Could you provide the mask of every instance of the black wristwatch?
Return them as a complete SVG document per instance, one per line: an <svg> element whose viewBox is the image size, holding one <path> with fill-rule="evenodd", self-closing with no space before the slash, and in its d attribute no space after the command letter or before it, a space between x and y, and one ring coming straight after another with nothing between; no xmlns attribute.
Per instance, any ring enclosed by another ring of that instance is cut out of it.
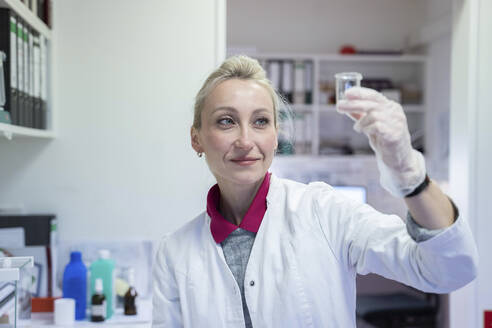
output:
<svg viewBox="0 0 492 328"><path fill-rule="evenodd" d="M430 182L430 179L426 173L426 175L424 181L412 191L412 192L407 195L405 195L405 198L413 197L419 194L425 189L426 189Z"/></svg>

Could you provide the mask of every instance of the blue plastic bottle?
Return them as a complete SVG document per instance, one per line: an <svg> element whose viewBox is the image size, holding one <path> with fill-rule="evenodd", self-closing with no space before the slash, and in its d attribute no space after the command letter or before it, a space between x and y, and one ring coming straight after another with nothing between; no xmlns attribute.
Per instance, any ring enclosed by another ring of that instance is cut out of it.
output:
<svg viewBox="0 0 492 328"><path fill-rule="evenodd" d="M75 320L84 320L86 316L86 302L87 280L87 270L82 260L81 252L75 251L71 253L70 261L65 268L63 279L63 298L71 298L75 299L76 308L75 311Z"/></svg>

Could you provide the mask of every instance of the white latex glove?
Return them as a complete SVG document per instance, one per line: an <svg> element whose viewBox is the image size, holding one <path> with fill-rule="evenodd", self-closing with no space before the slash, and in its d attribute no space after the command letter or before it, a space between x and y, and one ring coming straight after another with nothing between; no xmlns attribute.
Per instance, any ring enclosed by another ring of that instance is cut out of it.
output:
<svg viewBox="0 0 492 328"><path fill-rule="evenodd" d="M352 87L345 92L346 100L338 101L337 110L350 116L355 120L354 129L358 132L362 132L368 136L370 145L375 152L380 173L380 184L388 191L395 196L402 197L410 193L424 181L426 173L425 162L423 155L412 147L406 117L400 104L390 100L375 90L361 87Z"/></svg>

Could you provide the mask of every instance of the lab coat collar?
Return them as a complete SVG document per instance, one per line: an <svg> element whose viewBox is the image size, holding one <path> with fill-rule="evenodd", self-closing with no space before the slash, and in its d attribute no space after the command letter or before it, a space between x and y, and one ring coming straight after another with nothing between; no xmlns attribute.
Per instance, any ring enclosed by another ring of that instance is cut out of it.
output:
<svg viewBox="0 0 492 328"><path fill-rule="evenodd" d="M259 189L239 226L236 225L228 221L219 213L218 208L220 197L220 190L218 184L215 184L209 191L207 197L207 213L211 219L210 228L212 235L216 243L220 243L228 237L228 235L239 227L252 232L257 233L262 221L267 208L267 196L269 193L271 173L267 172Z"/></svg>

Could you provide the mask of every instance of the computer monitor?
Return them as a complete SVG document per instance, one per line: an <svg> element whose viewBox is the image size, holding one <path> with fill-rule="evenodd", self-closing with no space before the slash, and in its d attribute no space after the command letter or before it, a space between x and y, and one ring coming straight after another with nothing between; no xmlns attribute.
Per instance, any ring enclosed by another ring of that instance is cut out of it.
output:
<svg viewBox="0 0 492 328"><path fill-rule="evenodd" d="M336 190L342 193L348 197L364 203L368 202L367 201L367 195L366 188L362 186L333 186Z"/></svg>

